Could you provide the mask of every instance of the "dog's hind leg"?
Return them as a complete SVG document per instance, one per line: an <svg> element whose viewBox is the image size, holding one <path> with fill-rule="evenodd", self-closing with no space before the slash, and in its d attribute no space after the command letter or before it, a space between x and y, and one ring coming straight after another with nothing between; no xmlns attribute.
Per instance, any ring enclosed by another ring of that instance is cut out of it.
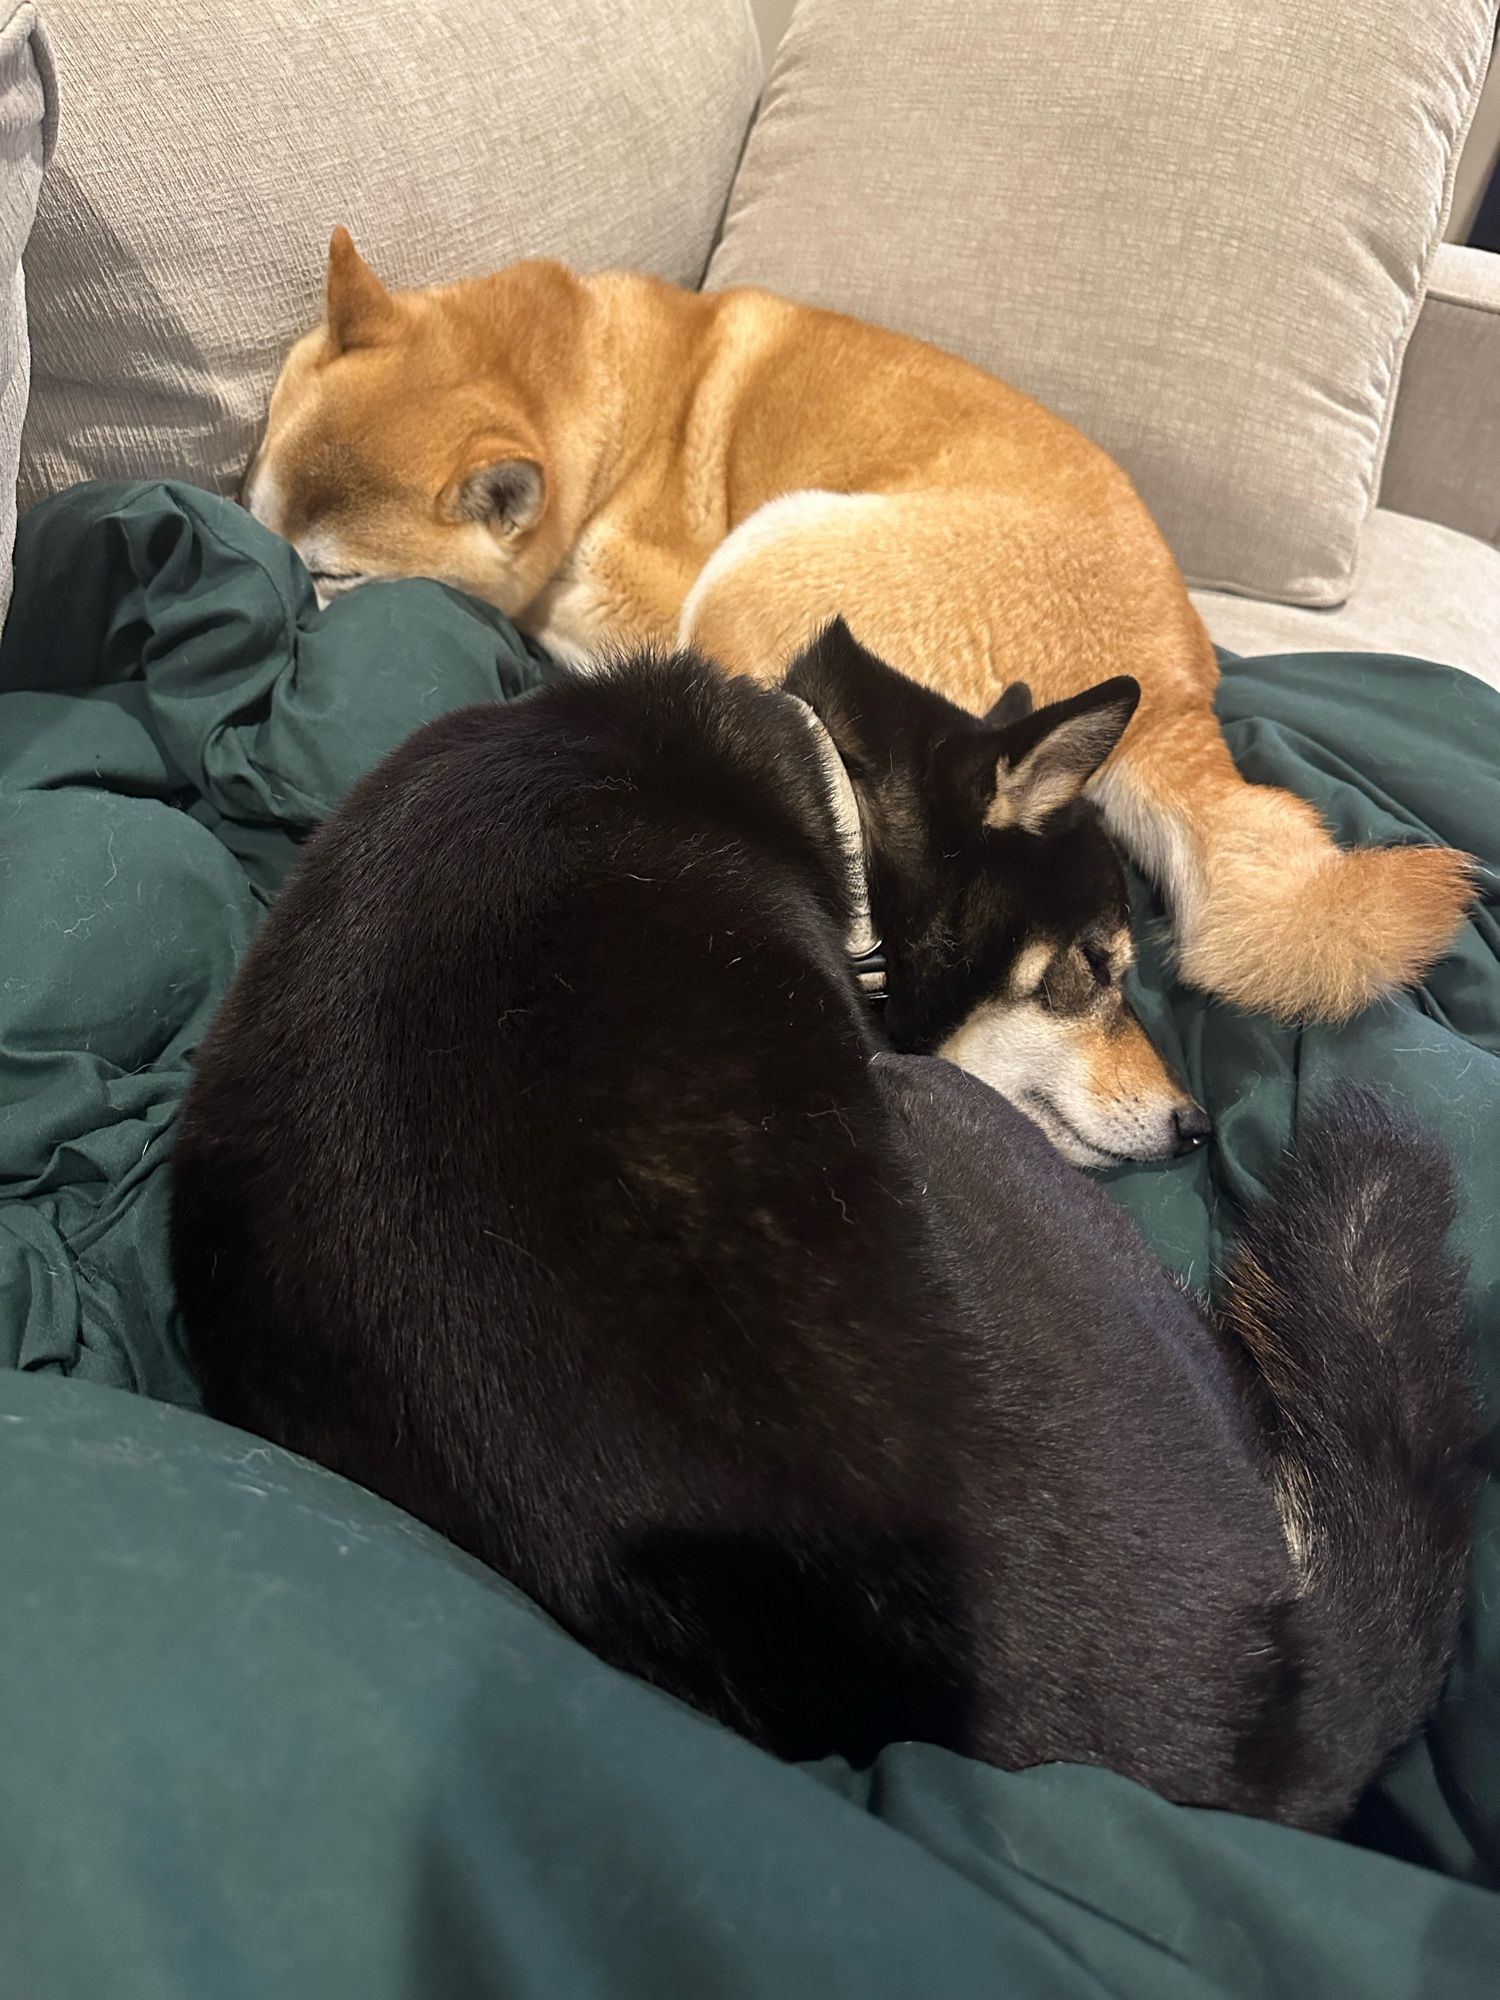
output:
<svg viewBox="0 0 1500 2000"><path fill-rule="evenodd" d="M732 672L774 679L834 617L844 617L861 643L896 667L973 709L985 708L994 678L982 632L971 636L912 575L913 561L933 560L940 517L921 494L840 493L811 489L788 493L756 510L727 536L706 562L682 606L678 638ZM943 679L925 669L934 658L945 662ZM895 544L904 547L904 560L891 561Z"/></svg>

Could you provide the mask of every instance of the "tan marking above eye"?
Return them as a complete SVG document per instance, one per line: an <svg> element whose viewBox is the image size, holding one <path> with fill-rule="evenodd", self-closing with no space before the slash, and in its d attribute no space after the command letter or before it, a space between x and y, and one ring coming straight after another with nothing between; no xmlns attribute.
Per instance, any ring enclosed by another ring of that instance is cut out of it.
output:
<svg viewBox="0 0 1500 2000"><path fill-rule="evenodd" d="M1049 944L1034 943L1025 947L1018 955L1012 967L1009 984L1012 997L1020 999L1034 995L1040 987L1052 962L1053 950Z"/></svg>

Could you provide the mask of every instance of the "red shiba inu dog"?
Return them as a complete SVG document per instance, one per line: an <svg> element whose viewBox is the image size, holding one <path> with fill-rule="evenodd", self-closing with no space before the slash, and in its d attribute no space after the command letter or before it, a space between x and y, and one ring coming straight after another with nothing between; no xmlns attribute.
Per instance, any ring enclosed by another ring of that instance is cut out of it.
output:
<svg viewBox="0 0 1500 2000"><path fill-rule="evenodd" d="M1126 673L1141 684L1139 709L1089 788L1110 832L1160 885L1171 904L1182 976L1207 991L1283 1018L1341 1019L1416 977L1446 949L1471 892L1469 858L1441 847L1341 851L1307 802L1239 777L1213 714L1216 657L1173 558L1124 472L1068 424L980 369L913 339L747 288L702 296L641 275L578 276L555 263L523 262L490 278L406 294L389 293L340 229L331 242L325 323L295 345L278 384L244 497L256 516L297 544L324 597L380 577L435 577L494 603L566 659L648 645L690 645L728 670L771 679L837 614L882 658L975 714L1022 681L1044 705Z"/></svg>

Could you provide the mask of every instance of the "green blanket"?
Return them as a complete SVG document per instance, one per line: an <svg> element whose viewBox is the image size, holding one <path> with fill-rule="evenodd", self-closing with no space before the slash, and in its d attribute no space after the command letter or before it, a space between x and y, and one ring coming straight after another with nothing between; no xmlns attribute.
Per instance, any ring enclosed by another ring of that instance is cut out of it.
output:
<svg viewBox="0 0 1500 2000"><path fill-rule="evenodd" d="M433 583L354 592L320 615L296 555L237 508L188 487L90 485L43 504L28 515L17 537L15 595L0 647L0 1364L63 1371L190 1405L197 1401L176 1331L167 1272L167 1173L171 1121L186 1086L190 1056L297 844L359 776L421 724L458 705L519 695L543 677L546 662L500 615Z"/></svg>
<svg viewBox="0 0 1500 2000"><path fill-rule="evenodd" d="M0 1377L0 1741L0 1967L26 2000L63 1995L627 1995L1128 1995L1458 1995L1499 1989L1500 1487L1488 1488L1465 1646L1439 1717L1368 1799L1353 1845L1169 1806L1104 1773L1063 1768L1004 1775L920 1747L894 1746L870 1772L786 1770L589 1659L521 1599L367 1496L167 1403L193 1404L166 1278L166 1159L191 1052L300 836L392 744L445 708L522 694L548 667L500 616L431 584L371 586L318 613L297 558L235 508L185 487L78 488L21 523L14 605L0 645L0 1362L24 1372ZM1475 1341L1492 1413L1500 1400L1500 923L1486 906L1424 988L1340 1030L1286 1031L1170 986L1158 912L1139 883L1142 1013L1216 1117L1215 1145L1184 1164L1121 1173L1110 1184L1169 1263L1201 1286L1303 1112L1338 1077L1370 1082L1440 1131L1459 1162ZM1241 768L1311 797L1346 840L1445 838L1500 868L1500 696L1466 677L1411 661L1326 655L1227 663L1220 708Z"/></svg>

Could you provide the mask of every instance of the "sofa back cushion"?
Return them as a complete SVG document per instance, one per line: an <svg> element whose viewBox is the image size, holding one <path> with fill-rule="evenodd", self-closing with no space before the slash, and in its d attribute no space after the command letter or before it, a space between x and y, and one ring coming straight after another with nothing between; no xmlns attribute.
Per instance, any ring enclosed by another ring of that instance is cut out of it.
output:
<svg viewBox="0 0 1500 2000"><path fill-rule="evenodd" d="M16 520L16 485L23 424L28 402L29 366L26 289L21 259L33 224L44 169L56 132L56 105L50 56L34 5L0 6L0 223L0 621L10 600L11 560Z"/></svg>
<svg viewBox="0 0 1500 2000"><path fill-rule="evenodd" d="M423 0L347 0L336 6L289 0L48 0L48 18L68 114L31 243L34 379L22 470L23 503L84 476L179 476L230 491L242 473L287 344L319 317L328 234L342 222L389 283L405 286L481 274L525 254L559 255L586 268L631 264L695 284L701 279L760 83L760 58L744 0Z"/></svg>
<svg viewBox="0 0 1500 2000"><path fill-rule="evenodd" d="M1494 0L1155 0L859 0L799 0L739 175L709 283L755 282L915 332L983 363L1070 417L1126 465L1195 582L1308 604L1337 603L1348 590L1362 524L1376 489L1397 373L1446 214L1457 155L1480 89L1495 24Z"/></svg>

